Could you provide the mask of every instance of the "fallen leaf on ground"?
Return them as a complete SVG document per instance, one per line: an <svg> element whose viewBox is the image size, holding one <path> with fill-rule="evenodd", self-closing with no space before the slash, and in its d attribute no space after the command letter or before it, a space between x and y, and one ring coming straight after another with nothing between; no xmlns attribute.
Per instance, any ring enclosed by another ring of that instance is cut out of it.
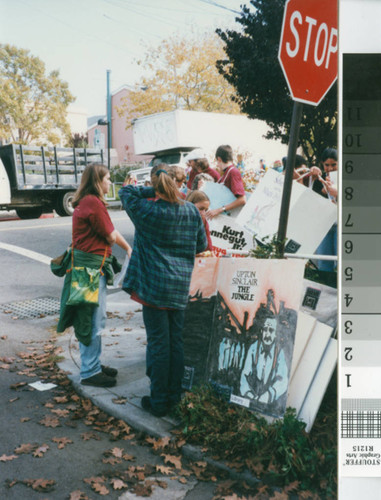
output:
<svg viewBox="0 0 381 500"><path fill-rule="evenodd" d="M163 489L167 489L168 487L168 483L165 481L159 480L157 479L153 480L149 480L149 479L145 481L145 485L149 486L153 486L156 485Z"/></svg>
<svg viewBox="0 0 381 500"><path fill-rule="evenodd" d="M56 403L61 404L59 403L64 403L68 402L68 397L66 396L58 396L53 398Z"/></svg>
<svg viewBox="0 0 381 500"><path fill-rule="evenodd" d="M124 489L122 488L127 488L128 486L125 482L119 479L111 479L110 482L115 490Z"/></svg>
<svg viewBox="0 0 381 500"><path fill-rule="evenodd" d="M202 468L206 468L207 466L207 462L203 461L202 461L195 462L196 465Z"/></svg>
<svg viewBox="0 0 381 500"><path fill-rule="evenodd" d="M5 486L6 484L7 488L10 488L16 485L18 482L19 481L15 480L6 479L5 482Z"/></svg>
<svg viewBox="0 0 381 500"><path fill-rule="evenodd" d="M69 410L65 409L52 409L52 413L60 417L66 417L70 414Z"/></svg>
<svg viewBox="0 0 381 500"><path fill-rule="evenodd" d="M118 397L120 398L113 398L112 401L114 404L121 404L121 405L126 403L127 402L127 398L123 397Z"/></svg>
<svg viewBox="0 0 381 500"><path fill-rule="evenodd" d="M14 363L12 362L16 359L13 357L2 356L1 358L0 356L0 361L4 363L9 364Z"/></svg>
<svg viewBox="0 0 381 500"><path fill-rule="evenodd" d="M115 447L113 449L109 450L110 451L105 453L111 453L114 457L121 458L123 457L123 452L125 451L121 448Z"/></svg>
<svg viewBox="0 0 381 500"><path fill-rule="evenodd" d="M23 483L30 487L32 487L35 491L44 492L48 492L53 490L54 488L55 482L54 480L42 479L28 479L23 481Z"/></svg>
<svg viewBox="0 0 381 500"><path fill-rule="evenodd" d="M104 484L95 482L95 483L92 484L92 489L100 495L104 496L109 494L109 490L107 488Z"/></svg>
<svg viewBox="0 0 381 500"><path fill-rule="evenodd" d="M318 499L318 496L315 496L311 491L307 490L303 491L298 492L299 498L304 499Z"/></svg>
<svg viewBox="0 0 381 500"><path fill-rule="evenodd" d="M281 492L275 491L273 495L274 496L269 497L269 500L288 500L289 498L288 494L284 492Z"/></svg>
<svg viewBox="0 0 381 500"><path fill-rule="evenodd" d="M24 443L26 444L22 444L13 451L17 454L25 454L29 453L37 448L38 445L29 443Z"/></svg>
<svg viewBox="0 0 381 500"><path fill-rule="evenodd" d="M101 438L97 433L93 432L86 432L81 434L81 438L86 441L91 439L100 440L101 440Z"/></svg>
<svg viewBox="0 0 381 500"><path fill-rule="evenodd" d="M52 441L58 444L58 449L62 449L68 444L72 444L73 442L72 440L66 437L58 437L60 438L55 437L51 439L53 440Z"/></svg>
<svg viewBox="0 0 381 500"><path fill-rule="evenodd" d="M161 465L157 465L156 468L157 471L163 474L168 475L169 475L173 473L173 468L166 466Z"/></svg>
<svg viewBox="0 0 381 500"><path fill-rule="evenodd" d="M27 382L18 382L18 383L10 385L10 387L12 390L16 390L27 385Z"/></svg>
<svg viewBox="0 0 381 500"><path fill-rule="evenodd" d="M170 455L163 454L160 456L164 457L164 462L173 464L176 467L174 468L180 469L182 468L181 461L181 457L172 455Z"/></svg>
<svg viewBox="0 0 381 500"><path fill-rule="evenodd" d="M181 469L180 472L181 475L187 477L189 477L192 473L192 472L186 469Z"/></svg>
<svg viewBox="0 0 381 500"><path fill-rule="evenodd" d="M33 456L39 458L43 457L47 450L48 452L49 446L46 444L44 444L39 447L33 452Z"/></svg>
<svg viewBox="0 0 381 500"><path fill-rule="evenodd" d="M300 481L296 481L298 480L295 481L290 483L286 486L284 487L284 491L287 492L291 492L299 489L300 483Z"/></svg>
<svg viewBox="0 0 381 500"><path fill-rule="evenodd" d="M14 460L15 458L19 458L18 457L17 455L10 455L8 456L4 454L1 456L0 457L0 461L3 462Z"/></svg>
<svg viewBox="0 0 381 500"><path fill-rule="evenodd" d="M154 450L163 449L170 443L171 439L169 436L166 437L158 439L150 438L151 437L146 438L146 441L154 446L153 447Z"/></svg>
<svg viewBox="0 0 381 500"><path fill-rule="evenodd" d="M70 500L89 500L89 498L86 494L79 490L74 490L76 491L71 492L69 499Z"/></svg>
<svg viewBox="0 0 381 500"><path fill-rule="evenodd" d="M152 493L152 486L148 486L140 484L138 484L134 486L132 490L135 494L137 496L143 497L147 497L151 495Z"/></svg>
<svg viewBox="0 0 381 500"><path fill-rule="evenodd" d="M84 478L83 481L88 484L92 484L94 482L104 482L105 478L100 476L93 476L89 478Z"/></svg>
<svg viewBox="0 0 381 500"><path fill-rule="evenodd" d="M102 461L103 463L108 464L114 465L122 463L122 459L114 457L106 457L108 458L103 458Z"/></svg>
<svg viewBox="0 0 381 500"><path fill-rule="evenodd" d="M39 421L40 424L45 426L54 428L59 426L61 425L59 420L58 418L48 415L43 418L43 419Z"/></svg>

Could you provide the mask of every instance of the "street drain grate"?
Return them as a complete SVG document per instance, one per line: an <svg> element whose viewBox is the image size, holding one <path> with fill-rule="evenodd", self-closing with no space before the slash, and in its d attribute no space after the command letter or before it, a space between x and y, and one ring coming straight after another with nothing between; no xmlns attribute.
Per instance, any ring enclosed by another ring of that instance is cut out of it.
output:
<svg viewBox="0 0 381 500"><path fill-rule="evenodd" d="M5 304L0 304L0 309L3 313L12 315L20 319L31 318L39 318L51 315L59 314L60 310L60 299L49 297L41 297L35 299L9 303Z"/></svg>

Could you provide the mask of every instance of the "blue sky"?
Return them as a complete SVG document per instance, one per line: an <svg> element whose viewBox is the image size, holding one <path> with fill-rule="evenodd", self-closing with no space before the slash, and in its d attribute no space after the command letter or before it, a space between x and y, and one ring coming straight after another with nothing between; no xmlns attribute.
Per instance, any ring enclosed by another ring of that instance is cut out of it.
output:
<svg viewBox="0 0 381 500"><path fill-rule="evenodd" d="M185 34L193 29L213 29L217 27L227 27L239 29L239 25L234 20L240 10L240 5L250 3L243 0L0 0L0 13L1 17L0 42L13 44L19 47L29 49L32 54L41 58L45 63L48 71L59 69L61 78L67 81L71 91L77 98L75 104L87 109L89 116L105 113L106 79L106 70L111 69L111 90L113 91L125 84L134 84L142 73L142 69L134 61L144 55L147 45L158 44L163 38L177 33Z"/></svg>

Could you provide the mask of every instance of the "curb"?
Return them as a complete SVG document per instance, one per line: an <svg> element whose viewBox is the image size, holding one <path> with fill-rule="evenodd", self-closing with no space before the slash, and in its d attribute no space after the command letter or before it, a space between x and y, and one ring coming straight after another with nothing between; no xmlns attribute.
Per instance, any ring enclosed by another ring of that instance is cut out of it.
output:
<svg viewBox="0 0 381 500"><path fill-rule="evenodd" d="M142 396L149 394L149 380L145 373L145 354L146 348L142 338L145 333L138 305L131 300L127 301L123 292L123 300L119 294L113 295L108 304L108 311L114 311L103 334L103 355L105 359L105 364L115 365L119 372L117 385L111 388L102 388L84 385L80 384L79 369L79 353L76 339L71 330L56 337L55 344L63 349L61 355L65 358L57 364L71 382L75 391L83 397L90 399L94 405L113 417L124 421L135 430L146 434L155 438L174 437L171 431L181 423L177 420L168 416L159 418L152 415L141 408L140 404ZM204 461L220 471L228 474L232 479L246 483L251 486L257 485L259 481L249 470L240 471L234 470L223 462L213 459L203 452L201 446L186 444L178 451L184 456L193 461Z"/></svg>
<svg viewBox="0 0 381 500"><path fill-rule="evenodd" d="M146 377L137 380L130 384L129 388L121 386L113 388L100 388L82 385L79 380L79 375L73 374L70 370L67 359L58 364L61 370L65 371L75 391L81 396L91 400L93 404L106 413L113 417L124 421L135 430L146 434L151 437L160 438L169 437L174 440L174 435L170 432L175 426L179 425L180 422L168 416L160 418L154 416L148 413L140 407L140 396L135 398L130 398L122 405L113 403L113 399L121 398L120 392L129 392L136 387L136 392L141 392L143 386L148 390L148 382ZM233 469L224 463L210 457L202 451L201 446L186 444L178 450L183 456L193 461L204 461L218 470L227 473L231 479L242 482L246 482L249 486L256 486L260 481L247 470L240 472ZM63 347L64 341L67 341L67 334L63 337L56 339L56 345Z"/></svg>

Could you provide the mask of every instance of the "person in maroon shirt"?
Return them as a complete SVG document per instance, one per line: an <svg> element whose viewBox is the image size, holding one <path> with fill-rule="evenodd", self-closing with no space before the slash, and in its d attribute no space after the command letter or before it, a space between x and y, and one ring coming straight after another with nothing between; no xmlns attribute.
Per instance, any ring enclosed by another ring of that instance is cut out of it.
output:
<svg viewBox="0 0 381 500"><path fill-rule="evenodd" d="M209 175L213 178L214 182L218 182L221 176L220 175L215 169L211 168L207 159L205 158L201 158L203 159L196 160L196 167L198 171L198 173L205 173Z"/></svg>
<svg viewBox="0 0 381 500"><path fill-rule="evenodd" d="M190 191L191 190L192 184L195 176L199 173L196 167L196 160L206 157L206 156L202 149L198 148L192 151L187 155L185 157L185 161L188 167L192 168L191 169L189 173L189 177L187 183L187 187Z"/></svg>
<svg viewBox="0 0 381 500"><path fill-rule="evenodd" d="M132 249L119 231L115 229L107 210L105 196L109 191L111 183L109 170L102 164L90 164L85 169L82 176L80 185L74 196L72 204L74 209L72 221L72 250L74 258L82 258L81 262L88 262L91 267L89 259L94 255L99 256L98 260L102 261L102 255L111 256L111 245L116 244L126 251L130 257ZM85 315L90 314L91 336L89 343L79 342L80 360L81 358L80 375L82 384L100 387L113 387L116 383L117 369L102 365L100 360L101 350L101 333L106 323L106 272L100 277L99 292L99 306L89 308L86 304L74 307L82 310ZM103 265L107 266L107 258Z"/></svg>
<svg viewBox="0 0 381 500"><path fill-rule="evenodd" d="M195 178L199 173L206 173L210 175L214 179L214 183L218 181L220 177L219 173L214 169L211 168L208 161L205 153L200 149L196 149L187 155L185 159L192 169L189 175L187 186L188 190L192 190L192 185Z"/></svg>
<svg viewBox="0 0 381 500"><path fill-rule="evenodd" d="M222 206L212 210L208 210L206 215L209 220L223 213L246 204L246 199L243 181L240 172L233 163L233 153L232 148L228 145L222 145L217 148L215 156L219 170L222 172L222 177L217 181L229 188L237 199L225 206Z"/></svg>

